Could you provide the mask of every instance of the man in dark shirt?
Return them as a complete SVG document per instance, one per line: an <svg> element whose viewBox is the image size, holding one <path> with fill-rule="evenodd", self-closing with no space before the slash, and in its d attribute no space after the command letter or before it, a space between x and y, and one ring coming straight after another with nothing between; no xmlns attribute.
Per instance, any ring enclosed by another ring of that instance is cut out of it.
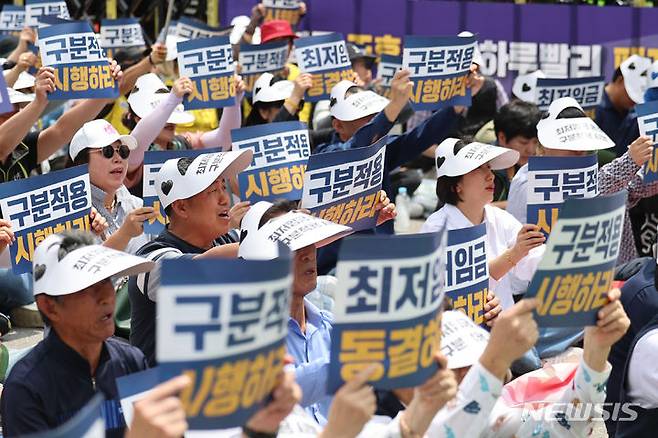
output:
<svg viewBox="0 0 658 438"><path fill-rule="evenodd" d="M138 257L93 244L93 236L80 232L67 232L49 236L36 249L34 255L34 292L39 310L51 327L50 333L29 353L15 365L5 383L0 406L4 437L10 437L50 430L64 423L81 409L100 391L105 398L103 409L107 437L123 437L125 423L119 401L116 378L146 369L147 363L142 353L137 349L112 337L114 330L115 291L111 280L113 276L129 275L148 271L153 267L153 263Z"/></svg>
<svg viewBox="0 0 658 438"><path fill-rule="evenodd" d="M601 102L595 111L595 122L615 143L615 152L618 158L625 153L632 142L639 137L639 131L636 114L634 110L635 105L644 103L644 93L648 83L648 72L652 60L634 54L623 62L613 75L611 82L606 85Z"/></svg>
<svg viewBox="0 0 658 438"><path fill-rule="evenodd" d="M138 250L137 254L155 262L179 257L237 257L238 237L228 234L230 199L223 180L234 177L251 163L252 151L234 152L203 154L193 159L189 158L172 159L165 162L156 176L155 186L158 197L170 221L166 229L155 239ZM142 350L151 365L155 364L155 321L157 296L160 280L160 262L151 272L131 277L129 284L129 297L131 305L131 329L130 342Z"/></svg>

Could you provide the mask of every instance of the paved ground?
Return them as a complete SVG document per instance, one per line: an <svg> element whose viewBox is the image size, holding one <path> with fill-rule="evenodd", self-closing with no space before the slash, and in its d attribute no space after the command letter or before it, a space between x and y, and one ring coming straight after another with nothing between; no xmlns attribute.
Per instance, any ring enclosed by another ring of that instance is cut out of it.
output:
<svg viewBox="0 0 658 438"><path fill-rule="evenodd" d="M12 350L17 349L21 349L32 346L39 342L43 337L43 329L31 329L15 328L9 333L1 338L0 339L4 345L6 345L8 349Z"/></svg>

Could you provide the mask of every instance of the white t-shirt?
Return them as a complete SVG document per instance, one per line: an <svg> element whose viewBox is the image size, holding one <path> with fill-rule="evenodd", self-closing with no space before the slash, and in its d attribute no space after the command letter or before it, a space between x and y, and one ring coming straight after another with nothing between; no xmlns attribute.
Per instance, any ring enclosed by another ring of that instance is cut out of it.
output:
<svg viewBox="0 0 658 438"><path fill-rule="evenodd" d="M545 245L533 249L512 269L498 281L490 277L489 288L500 298L503 309L513 306L513 295L524 293L537 268L538 264L542 257L545 249ZM487 258L491 260L499 256L505 251L516 243L517 234L523 226L510 213L493 206L486 204L484 218L487 232L486 247ZM426 220L421 229L421 233L438 231L446 224L448 230L452 230L476 226L455 206L450 204L446 204Z"/></svg>

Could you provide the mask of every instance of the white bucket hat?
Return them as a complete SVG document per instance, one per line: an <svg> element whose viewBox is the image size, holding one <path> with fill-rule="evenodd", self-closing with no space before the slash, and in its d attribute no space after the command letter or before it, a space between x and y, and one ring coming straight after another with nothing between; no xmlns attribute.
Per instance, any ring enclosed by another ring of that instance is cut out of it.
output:
<svg viewBox="0 0 658 438"><path fill-rule="evenodd" d="M133 112L142 119L150 114L159 104L164 99L166 99L170 91L155 73L149 73L139 77L136 82L134 87L128 98L128 102ZM174 110L167 121L167 123L180 124L187 124L194 122L194 115L185 111L182 102Z"/></svg>
<svg viewBox="0 0 658 438"><path fill-rule="evenodd" d="M536 90L537 84L537 80L546 78L546 75L541 70L537 70L531 73L517 76L514 81L512 91L513 95L526 102L535 103L537 102L537 95Z"/></svg>
<svg viewBox="0 0 658 438"><path fill-rule="evenodd" d="M149 271L154 267L154 263L143 258L135 256L100 245L89 245L80 247L62 256L60 254L60 247L66 236L55 234L49 236L41 242L35 250L33 260L34 295L45 294L51 296L61 296L76 293L99 282L114 276L130 276Z"/></svg>
<svg viewBox="0 0 658 438"><path fill-rule="evenodd" d="M244 259L263 260L272 259L278 256L277 242L284 244L292 251L296 251L305 247L312 245L319 247L327 245L353 232L350 227L344 226L297 211L290 212L271 220L258 229L258 225L263 215L272 204L266 203L259 203L255 205L261 204L252 214L248 221L243 223L242 234L244 238L241 242L238 255Z"/></svg>
<svg viewBox="0 0 658 438"><path fill-rule="evenodd" d="M359 91L346 97L347 91L353 87L359 87L351 81L343 80L334 86L331 91L330 104L330 114L335 118L342 121L351 121L379 113L387 106L390 101L386 98L371 91Z"/></svg>
<svg viewBox="0 0 658 438"><path fill-rule="evenodd" d="M455 152L455 147L459 139L452 138L448 138L441 143L435 150L435 162L437 173L437 177L446 176L454 177L464 175L489 162L492 170L506 169L514 165L518 160L520 155L518 151L497 146L476 142L470 143Z"/></svg>
<svg viewBox="0 0 658 438"><path fill-rule="evenodd" d="M538 139L542 146L551 149L579 151L592 151L614 147L615 143L600 129L593 120L587 117L557 119L558 115L567 108L576 108L583 112L583 110L576 100L570 97L565 97L553 101L549 107L547 115L537 125Z"/></svg>
<svg viewBox="0 0 658 438"><path fill-rule="evenodd" d="M252 95L253 103L262 102L275 102L284 100L290 97L294 88L294 83L287 80L282 80L271 84L274 77L271 73L264 73L255 81Z"/></svg>
<svg viewBox="0 0 658 438"><path fill-rule="evenodd" d="M441 324L442 325L441 352L448 358L447 369L457 369L471 366L478 362L480 357L484 351L489 339L489 333L485 330L477 325L461 311L452 310L443 312Z"/></svg>
<svg viewBox="0 0 658 438"><path fill-rule="evenodd" d="M623 62L621 63L620 68L624 81L624 86L630 98L637 104L644 103L644 93L649 85L649 71L652 63L651 59L637 55L632 55Z"/></svg>
<svg viewBox="0 0 658 438"><path fill-rule="evenodd" d="M132 135L120 135L114 127L110 123L103 119L97 119L86 123L76 132L71 141L69 151L72 160L74 160L81 151L86 148L102 148L113 143L118 140L132 151L138 147L137 141Z"/></svg>
<svg viewBox="0 0 658 438"><path fill-rule="evenodd" d="M179 160L189 160L189 158L179 158L167 160L162 166L155 177L155 186L156 192L163 208L167 207L177 200L190 198L206 189L220 177L229 178L236 175L251 164L253 153L251 149L236 151L201 154L194 158L186 168L179 168Z"/></svg>

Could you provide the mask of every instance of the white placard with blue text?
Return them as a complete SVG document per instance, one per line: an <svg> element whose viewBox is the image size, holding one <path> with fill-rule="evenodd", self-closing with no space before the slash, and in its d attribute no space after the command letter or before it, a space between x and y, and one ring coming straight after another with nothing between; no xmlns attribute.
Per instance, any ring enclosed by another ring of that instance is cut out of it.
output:
<svg viewBox="0 0 658 438"><path fill-rule="evenodd" d="M605 86L605 78L601 76L591 77L562 79L550 78L541 78L537 79L536 92L536 103L541 111L547 110L553 101L564 97L572 97L579 103L584 110L590 110L596 108L601 102Z"/></svg>
<svg viewBox="0 0 658 438"><path fill-rule="evenodd" d="M646 183L658 180L658 148L656 147L658 144L658 100L636 105L635 110L637 114L637 118L640 135L648 136L652 139L654 146L652 157L643 167L644 181Z"/></svg>
<svg viewBox="0 0 658 438"><path fill-rule="evenodd" d="M285 67L288 56L288 43L284 41L259 44L260 45L244 44L240 45L239 62L241 69L241 73L242 78L245 83L247 95L251 95L253 88L255 82L262 73L268 72L273 73L283 69Z"/></svg>
<svg viewBox="0 0 658 438"><path fill-rule="evenodd" d="M37 27L39 17L44 16L55 16L64 19L70 19L70 16L67 5L65 0L25 0L25 26Z"/></svg>
<svg viewBox="0 0 658 438"><path fill-rule="evenodd" d="M11 33L20 32L25 25L25 8L21 6L9 5L4 5L0 14L0 33L4 34Z"/></svg>
<svg viewBox="0 0 658 438"><path fill-rule="evenodd" d="M100 30L102 47L106 49L129 48L127 47L145 46L142 27L138 19L134 18L122 18L112 20L104 18L101 22L101 26Z"/></svg>
<svg viewBox="0 0 658 438"><path fill-rule="evenodd" d="M229 34L231 28L217 28L210 26L203 22L186 16L181 16L176 24L176 34L180 37L188 39L209 38L219 36L225 36Z"/></svg>

